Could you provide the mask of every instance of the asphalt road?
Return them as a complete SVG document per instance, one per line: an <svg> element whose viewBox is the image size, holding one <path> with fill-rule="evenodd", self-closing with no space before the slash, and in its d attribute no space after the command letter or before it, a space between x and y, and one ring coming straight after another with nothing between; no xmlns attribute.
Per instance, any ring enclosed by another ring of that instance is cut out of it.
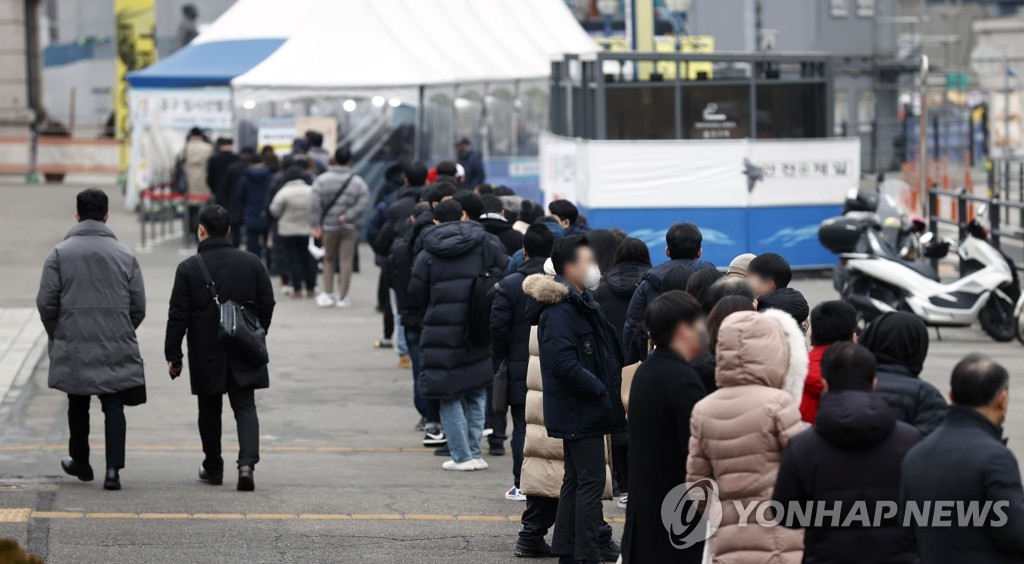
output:
<svg viewBox="0 0 1024 564"><path fill-rule="evenodd" d="M99 482L83 483L61 474L59 463L67 444L65 396L46 387L46 360L22 370L0 405L0 537L13 537L49 562L509 562L523 504L502 499L512 482L510 457L489 457L489 471L455 474L440 470L441 459L421 448L411 405L411 379L408 370L397 370L395 353L371 348L382 326L372 306L377 272L364 247L364 272L355 277L352 309L319 311L310 301L281 298L269 339L272 360L270 389L257 393L263 451L253 494L236 492L231 479L221 488L198 483L195 475L202 458L196 426L196 405L185 378L173 382L167 377L162 352L167 303L175 266L188 253L178 242L167 242L139 255L149 299L148 317L138 332L148 375L149 404L128 409L128 455L120 492L103 492ZM8 203L0 212L0 313L32 308L42 261L73 223L75 187L0 185L0 200ZM933 341L924 376L945 391L952 364L971 351L989 352L1013 371L1013 409L1007 432L1019 456L1024 455L1023 348L1019 343L996 344L974 328L942 331L943 341ZM134 216L114 210L109 224L126 244L134 247L140 238ZM828 279L799 279L795 284L813 303L835 297ZM92 415L94 468L102 468L102 415L95 401ZM234 423L225 405L225 458L234 453ZM609 502L604 508L619 537L624 512Z"/></svg>

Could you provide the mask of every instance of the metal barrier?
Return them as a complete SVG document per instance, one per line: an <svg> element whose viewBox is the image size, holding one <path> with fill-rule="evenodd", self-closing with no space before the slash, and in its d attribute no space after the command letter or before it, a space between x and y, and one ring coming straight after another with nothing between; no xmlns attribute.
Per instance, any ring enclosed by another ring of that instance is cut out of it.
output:
<svg viewBox="0 0 1024 564"><path fill-rule="evenodd" d="M1020 214L1024 214L1024 202L994 197L970 194L963 188L954 191L937 189L934 184L929 193L929 230L937 233L939 225L947 225L956 226L958 230L958 238L963 239L968 225L975 217L975 204L984 204L988 206L987 216L989 223L989 233L993 245L1005 254L1014 258L1003 245L1005 239L1024 243L1024 230L1021 225L1014 225L1006 221L1007 216L1006 211L1015 210ZM952 198L956 212L956 220L948 219L940 215L940 198ZM1024 260L1014 260L1018 269L1024 269ZM1016 245L1017 250L1024 249L1024 246ZM938 260L933 260L934 266Z"/></svg>
<svg viewBox="0 0 1024 564"><path fill-rule="evenodd" d="M140 227L140 238L139 249L144 252L151 250L153 246L178 237L182 237L187 228L182 222L180 230L176 230L174 224L175 220L179 219L186 223L187 218L184 194L172 191L169 184L162 184L145 189L140 196L140 209L138 214Z"/></svg>

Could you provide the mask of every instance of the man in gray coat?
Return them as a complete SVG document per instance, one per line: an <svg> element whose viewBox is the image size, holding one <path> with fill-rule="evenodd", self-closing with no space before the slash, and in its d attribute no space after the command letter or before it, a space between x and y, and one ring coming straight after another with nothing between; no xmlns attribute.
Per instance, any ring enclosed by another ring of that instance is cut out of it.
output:
<svg viewBox="0 0 1024 564"><path fill-rule="evenodd" d="M77 194L77 223L46 259L37 298L37 307L49 338L49 386L68 394L69 455L60 461L65 472L84 481L93 481L94 474L89 461L89 411L91 396L99 396L105 417L106 462L105 489L120 490L119 470L124 467L126 428L124 413L124 392L139 388L145 384L143 364L135 332L145 317L146 300L142 275L136 258L105 224L108 218L108 198L102 190L89 189Z"/></svg>
<svg viewBox="0 0 1024 564"><path fill-rule="evenodd" d="M366 211L370 203L369 185L352 169L353 155L349 148L343 147L334 152L334 163L322 174L316 177L312 185L313 195L310 208L311 230L314 237L321 238L325 253L322 286L323 293L316 299L319 307L346 307L350 304L348 294L359 231ZM339 272L339 283L335 297L334 272Z"/></svg>

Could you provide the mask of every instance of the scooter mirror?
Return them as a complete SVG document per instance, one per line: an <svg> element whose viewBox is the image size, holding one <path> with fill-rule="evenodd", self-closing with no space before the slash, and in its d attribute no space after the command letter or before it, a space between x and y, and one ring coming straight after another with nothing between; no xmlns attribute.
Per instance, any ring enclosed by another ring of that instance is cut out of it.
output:
<svg viewBox="0 0 1024 564"><path fill-rule="evenodd" d="M921 245L927 244L933 240L935 236L933 232L927 232L921 236L920 241Z"/></svg>
<svg viewBox="0 0 1024 564"><path fill-rule="evenodd" d="M985 216L987 212L988 206L987 204L981 204L976 207L975 211L975 215L979 217L981 217Z"/></svg>

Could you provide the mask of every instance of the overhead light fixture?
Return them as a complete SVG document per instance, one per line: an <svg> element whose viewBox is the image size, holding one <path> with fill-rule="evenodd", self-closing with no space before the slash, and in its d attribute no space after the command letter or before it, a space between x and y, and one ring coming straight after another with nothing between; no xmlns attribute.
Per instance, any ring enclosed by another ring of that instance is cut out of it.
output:
<svg viewBox="0 0 1024 564"><path fill-rule="evenodd" d="M382 96L374 96L371 101L374 107L383 107L386 102L385 98Z"/></svg>
<svg viewBox="0 0 1024 564"><path fill-rule="evenodd" d="M253 100L246 100L242 105L243 108L249 110L254 109L256 106L256 102Z"/></svg>
<svg viewBox="0 0 1024 564"><path fill-rule="evenodd" d="M352 99L348 99L343 102L342 108L347 112L351 112L355 110L357 106L356 101Z"/></svg>
<svg viewBox="0 0 1024 564"><path fill-rule="evenodd" d="M400 99L396 98L391 98L388 102L391 107L395 108L399 107L402 103Z"/></svg>

